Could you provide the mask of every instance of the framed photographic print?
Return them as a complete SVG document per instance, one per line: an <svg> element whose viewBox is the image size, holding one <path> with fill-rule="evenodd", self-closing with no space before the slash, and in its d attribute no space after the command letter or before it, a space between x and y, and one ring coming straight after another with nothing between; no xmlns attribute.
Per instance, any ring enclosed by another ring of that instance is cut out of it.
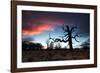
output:
<svg viewBox="0 0 100 73"><path fill-rule="evenodd" d="M17 72L39 71L48 70L70 69L79 68L85 68L96 67L97 65L97 6L87 5L68 4L54 3L37 2L19 1L11 1L11 71L12 73Z"/></svg>

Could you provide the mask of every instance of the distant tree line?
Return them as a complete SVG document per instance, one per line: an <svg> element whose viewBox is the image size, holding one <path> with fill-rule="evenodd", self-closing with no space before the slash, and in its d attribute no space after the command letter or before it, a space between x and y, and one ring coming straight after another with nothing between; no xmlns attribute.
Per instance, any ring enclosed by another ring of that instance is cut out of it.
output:
<svg viewBox="0 0 100 73"><path fill-rule="evenodd" d="M62 48L60 42L56 42L48 40L47 39L46 45L47 43L47 49L50 49L48 50L53 49L61 49Z"/></svg>
<svg viewBox="0 0 100 73"><path fill-rule="evenodd" d="M43 49L43 48L42 44L38 43L29 42L27 41L23 41L22 44L22 49L25 50L38 50Z"/></svg>

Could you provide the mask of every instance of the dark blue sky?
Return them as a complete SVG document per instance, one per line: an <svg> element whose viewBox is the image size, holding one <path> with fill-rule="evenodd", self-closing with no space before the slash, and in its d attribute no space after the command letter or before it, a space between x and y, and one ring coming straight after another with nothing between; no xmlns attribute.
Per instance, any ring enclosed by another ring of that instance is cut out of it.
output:
<svg viewBox="0 0 100 73"><path fill-rule="evenodd" d="M49 37L49 33L50 34L52 38L56 38L60 36L63 36L64 34L62 28L63 24L68 25L71 27L76 26L79 28L77 29L73 32L73 36L77 33L79 33L81 37L78 37L77 40L81 41L79 42L75 42L75 40L73 40L73 45L74 47L78 47L79 44L80 46L80 44L88 39L89 39L90 27L89 29L90 25L90 22L89 24L90 20L90 15L86 13L75 13L59 12L52 12L36 11L22 11L22 35L23 33L22 38L23 40L27 40L29 41L41 43L44 46L46 46L46 42ZM63 44L62 44L62 46L67 46Z"/></svg>

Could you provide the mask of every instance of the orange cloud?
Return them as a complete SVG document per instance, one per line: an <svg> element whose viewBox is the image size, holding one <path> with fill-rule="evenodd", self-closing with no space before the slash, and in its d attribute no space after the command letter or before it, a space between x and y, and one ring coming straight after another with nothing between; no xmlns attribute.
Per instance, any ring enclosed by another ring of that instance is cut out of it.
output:
<svg viewBox="0 0 100 73"><path fill-rule="evenodd" d="M28 27L28 29L23 29L22 32L23 35L38 35L46 31L52 31L53 29L52 25L46 24L42 24L40 25Z"/></svg>

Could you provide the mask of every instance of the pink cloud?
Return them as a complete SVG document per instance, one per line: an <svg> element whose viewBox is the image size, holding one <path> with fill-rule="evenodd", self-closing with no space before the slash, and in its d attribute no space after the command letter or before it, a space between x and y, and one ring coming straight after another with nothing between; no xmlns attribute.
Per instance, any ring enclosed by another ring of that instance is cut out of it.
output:
<svg viewBox="0 0 100 73"><path fill-rule="evenodd" d="M38 35L46 31L52 31L53 30L53 26L48 24L42 24L35 26L30 26L26 28L28 29L23 29L22 32L23 35Z"/></svg>

